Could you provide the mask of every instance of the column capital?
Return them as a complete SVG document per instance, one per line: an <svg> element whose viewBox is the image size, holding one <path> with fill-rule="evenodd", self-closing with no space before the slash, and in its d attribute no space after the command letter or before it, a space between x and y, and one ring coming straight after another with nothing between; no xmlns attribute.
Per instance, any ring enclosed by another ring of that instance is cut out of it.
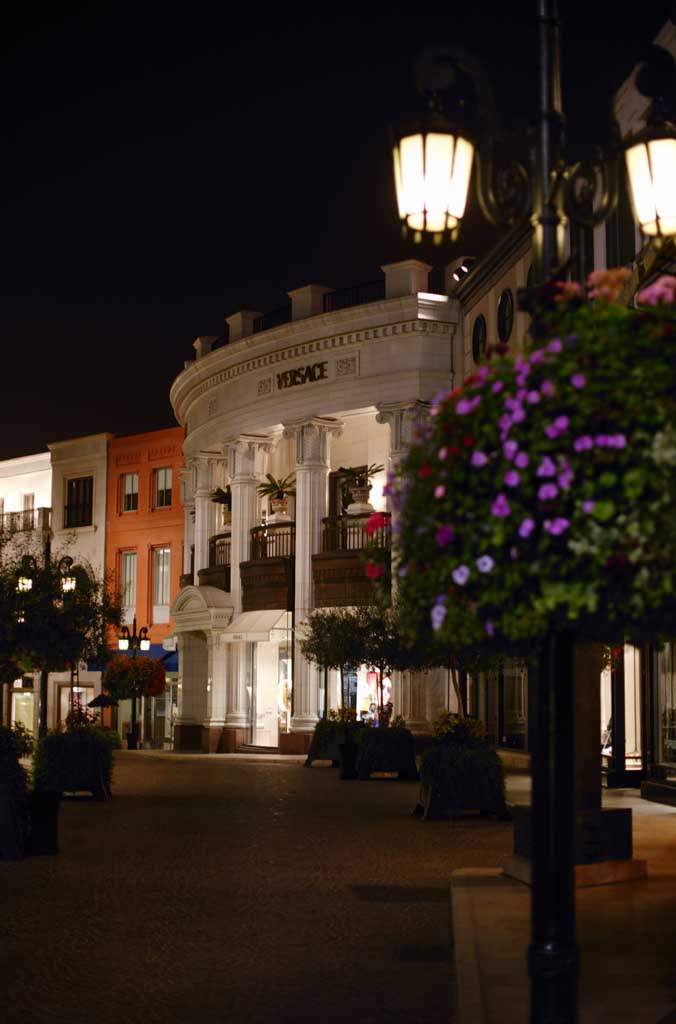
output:
<svg viewBox="0 0 676 1024"><path fill-rule="evenodd" d="M228 472L231 484L254 480L257 482L263 474L263 467L265 456L273 451L282 433L277 432L272 434L264 435L242 434L226 440L223 444L223 454L227 457L228 465Z"/></svg>
<svg viewBox="0 0 676 1024"><path fill-rule="evenodd" d="M376 421L381 424L389 424L391 432L391 458L395 459L400 458L405 454L413 441L416 426L425 421L429 415L430 404L418 399L412 399L403 402L385 403L376 403Z"/></svg>
<svg viewBox="0 0 676 1024"><path fill-rule="evenodd" d="M296 446L296 468L299 469L329 466L329 442L332 435L338 436L342 433L343 423L333 418L312 416L289 422L284 424L283 437L295 440Z"/></svg>

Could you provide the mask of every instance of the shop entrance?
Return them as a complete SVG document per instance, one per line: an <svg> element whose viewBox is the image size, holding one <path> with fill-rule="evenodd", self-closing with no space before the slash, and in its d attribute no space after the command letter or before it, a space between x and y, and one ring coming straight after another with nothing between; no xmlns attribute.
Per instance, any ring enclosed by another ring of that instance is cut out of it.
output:
<svg viewBox="0 0 676 1024"><path fill-rule="evenodd" d="M285 610L264 610L240 613L225 631L225 642L247 643L247 686L250 702L250 719L249 742L252 746L278 748L280 732L289 732L292 710L292 638L291 613Z"/></svg>

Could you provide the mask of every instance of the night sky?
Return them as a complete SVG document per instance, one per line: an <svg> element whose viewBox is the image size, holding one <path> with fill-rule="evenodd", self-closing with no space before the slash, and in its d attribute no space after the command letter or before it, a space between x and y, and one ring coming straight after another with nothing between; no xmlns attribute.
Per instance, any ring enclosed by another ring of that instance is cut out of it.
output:
<svg viewBox="0 0 676 1024"><path fill-rule="evenodd" d="M415 255L439 266L456 255L484 253L496 237L472 208L459 242L442 250L406 245L395 219L387 127L412 101L410 65L419 47L452 38L485 59L506 126L520 140L536 106L536 0L513 4L445 3L431 16L409 13L420 5L342 7L324 14L285 4L270 16L260 4L209 4L194 0L184 5L83 3L36 5L3 17L0 47L0 88L3 99L0 302L3 383L0 410L0 459L41 451L47 442L102 431L126 434L175 424L167 392L198 334L221 334L225 316L243 307L268 311L284 304L287 290L313 281L337 288L378 278L380 264ZM616 3L563 2L563 76L569 140L576 147L607 136L609 100L669 14L670 2L638 3L624 16Z"/></svg>

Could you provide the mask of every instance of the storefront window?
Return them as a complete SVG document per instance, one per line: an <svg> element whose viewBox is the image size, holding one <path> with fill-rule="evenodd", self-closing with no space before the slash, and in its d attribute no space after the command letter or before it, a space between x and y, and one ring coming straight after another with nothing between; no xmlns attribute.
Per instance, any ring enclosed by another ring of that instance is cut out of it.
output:
<svg viewBox="0 0 676 1024"><path fill-rule="evenodd" d="M503 669L500 682L501 695L501 742L503 746L514 749L525 750L526 744L527 706L528 684L528 671L526 666L519 662L507 660Z"/></svg>
<svg viewBox="0 0 676 1024"><path fill-rule="evenodd" d="M601 732L601 752L605 767L612 767L620 771L640 771L642 766L641 737L641 676L640 649L632 645L625 645L613 667L604 669L600 678ZM616 731L619 744L624 733L624 761L622 764L622 751L613 749ZM619 763L612 760L615 756L620 758ZM615 718L620 716L617 728Z"/></svg>
<svg viewBox="0 0 676 1024"><path fill-rule="evenodd" d="M12 694L12 703L11 718L13 726L18 723L22 724L25 728L32 732L34 727L34 693L25 691L14 691Z"/></svg>
<svg viewBox="0 0 676 1024"><path fill-rule="evenodd" d="M664 644L656 656L657 695L658 699L658 730L659 758L660 762L676 768L676 680L675 647L674 642Z"/></svg>

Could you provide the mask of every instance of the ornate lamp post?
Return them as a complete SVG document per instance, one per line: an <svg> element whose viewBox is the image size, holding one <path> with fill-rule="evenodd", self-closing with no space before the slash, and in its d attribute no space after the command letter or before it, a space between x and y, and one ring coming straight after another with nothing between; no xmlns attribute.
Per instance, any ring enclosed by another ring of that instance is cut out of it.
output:
<svg viewBox="0 0 676 1024"><path fill-rule="evenodd" d="M430 99L428 121L410 125L397 135L394 145L394 172L399 214L404 230L419 242L426 232L438 243L459 233L474 164L477 196L484 215L494 224L517 224L529 220L533 228L533 284L549 280L563 270L565 231L568 221L590 228L605 221L617 202L621 146L605 161L569 164L565 158L559 51L557 0L537 0L539 79L539 108L535 143L528 167L497 150L497 112L488 80L477 60L454 44L436 46L422 54L416 65L417 86ZM577 953L574 906L575 814L573 632L550 632L542 647L535 696L535 739L532 806L533 824L533 891L531 944L529 950L532 1024L572 1024L577 1018ZM662 99L674 82L674 62L668 53L656 48L653 60L644 64L635 81L640 92L652 100L645 131L627 142L624 152L634 210L642 232L657 244L676 233L676 129L666 118ZM456 90L463 76L473 87L481 128L478 138L444 113L440 93Z"/></svg>
<svg viewBox="0 0 676 1024"><path fill-rule="evenodd" d="M33 590L34 581L38 580L40 572L48 573L50 566L50 552L48 544L45 553L45 564L42 571L33 555L23 555L19 572L17 576L16 588L17 592L27 594ZM73 565L73 559L69 556L63 556L59 561L56 567L59 581L59 590L62 598L74 594L77 588L77 580ZM40 737L47 734L47 714L48 682L49 670L42 666L40 673L40 686L38 732ZM24 610L18 610L18 623L24 623L26 614Z"/></svg>
<svg viewBox="0 0 676 1024"><path fill-rule="evenodd" d="M131 634L127 626L123 626L118 641L118 647L120 651L131 651L131 657L135 658L139 650L145 652L150 651L150 640L148 636L148 627L141 627L137 634L136 617L134 616ZM128 743L128 749L133 750L137 749L137 726L136 703L136 696L134 693L132 700L131 729L127 737Z"/></svg>

